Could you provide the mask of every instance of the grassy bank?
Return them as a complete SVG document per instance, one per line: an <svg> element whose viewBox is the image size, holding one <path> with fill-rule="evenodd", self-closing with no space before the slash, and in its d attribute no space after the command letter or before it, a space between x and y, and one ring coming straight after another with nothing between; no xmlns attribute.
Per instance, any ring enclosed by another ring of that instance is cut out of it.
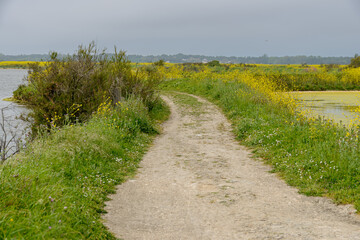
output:
<svg viewBox="0 0 360 240"><path fill-rule="evenodd" d="M99 107L98 111L89 121L82 124L66 125L61 129L53 128L51 133L39 137L29 145L26 150L4 164L0 166L0 239L115 239L102 224L101 217L106 199L108 194L114 192L116 185L121 183L135 172L139 162L154 136L158 131L158 122L166 119L169 114L169 109L159 102L155 103L150 113L140 100L131 98L113 108L106 104Z"/></svg>
<svg viewBox="0 0 360 240"><path fill-rule="evenodd" d="M246 81L206 79L186 78L167 81L163 84L162 89L182 91L203 96L216 103L233 123L234 131L241 144L251 147L255 157L261 157L264 161L272 166L274 171L284 178L290 185L298 187L302 193L309 195L330 197L337 203L352 203L359 212L360 208L360 161L359 140L357 130L350 130L321 119L306 119L285 106L281 106L280 101L276 102L262 90L267 85L251 86L251 82Z"/></svg>

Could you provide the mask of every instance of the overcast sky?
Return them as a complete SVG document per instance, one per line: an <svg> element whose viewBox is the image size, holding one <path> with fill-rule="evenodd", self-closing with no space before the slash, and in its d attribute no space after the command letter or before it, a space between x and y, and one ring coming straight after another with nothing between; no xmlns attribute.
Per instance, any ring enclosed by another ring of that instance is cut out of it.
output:
<svg viewBox="0 0 360 240"><path fill-rule="evenodd" d="M352 56L356 53L360 53L360 0L167 0L26 0L0 0L0 53L9 54L47 53L54 50L63 53L73 53L78 45L95 41L100 49L105 48L112 53L114 45L130 54L150 55L183 53L190 54L237 56L259 56L265 54L272 56L299 55L342 56Z"/></svg>

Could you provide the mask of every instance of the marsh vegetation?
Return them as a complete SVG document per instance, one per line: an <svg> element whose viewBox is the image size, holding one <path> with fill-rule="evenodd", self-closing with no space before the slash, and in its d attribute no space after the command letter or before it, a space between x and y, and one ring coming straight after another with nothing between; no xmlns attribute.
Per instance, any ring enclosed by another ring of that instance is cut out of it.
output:
<svg viewBox="0 0 360 240"><path fill-rule="evenodd" d="M346 66L339 66L335 68L324 66L304 66L234 65L206 66L207 65L187 65L167 66L163 70L168 80L162 85L163 89L168 89L187 92L203 96L214 102L221 107L233 124L235 134L241 143L252 148L255 157L260 157L273 167L273 171L279 173L290 185L297 186L301 192L308 195L325 196L332 198L338 203L351 203L355 205L356 209L360 211L360 189L359 184L360 162L359 118L355 117L352 122L351 127L336 123L333 119L315 115L303 108L301 103L288 91L301 90L331 90L358 89L360 79L360 69ZM350 106L353 112L358 112L358 104Z"/></svg>

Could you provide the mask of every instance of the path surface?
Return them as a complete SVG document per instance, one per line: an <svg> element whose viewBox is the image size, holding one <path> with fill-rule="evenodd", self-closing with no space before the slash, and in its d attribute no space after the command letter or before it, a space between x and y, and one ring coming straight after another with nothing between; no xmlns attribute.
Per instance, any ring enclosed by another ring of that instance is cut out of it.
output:
<svg viewBox="0 0 360 240"><path fill-rule="evenodd" d="M351 206L337 206L323 198L308 197L298 194L296 189L288 186L274 174L269 173L270 168L259 161L249 158L250 152L236 142L230 128L230 124L215 106L201 99L196 109L182 104L178 97L165 98L172 110L171 118L165 123L163 133L155 142L143 159L139 172L135 178L119 186L116 195L109 196L114 200L107 203L105 219L105 223L116 236L125 240L144 239L168 240L173 239L214 239L218 240L251 239L349 239L353 240L360 239L360 221Z"/></svg>

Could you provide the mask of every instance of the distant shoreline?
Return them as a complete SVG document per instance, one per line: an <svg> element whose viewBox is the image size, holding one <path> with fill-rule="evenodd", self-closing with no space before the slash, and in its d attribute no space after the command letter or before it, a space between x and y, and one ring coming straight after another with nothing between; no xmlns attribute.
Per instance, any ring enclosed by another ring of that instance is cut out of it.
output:
<svg viewBox="0 0 360 240"><path fill-rule="evenodd" d="M179 53L179 54L144 55L129 54L127 57L131 62L138 63L152 63L161 60L172 63L206 63L214 60L218 60L222 63L232 63L237 64L241 63L246 64L299 64L318 65L323 64L335 64L346 65L350 64L351 58L350 56L330 57L298 55L294 56L269 56L265 54L262 56L225 56L216 56L196 55ZM46 61L50 59L48 54L13 55L0 55L0 63L3 61ZM59 58L64 58L69 55L63 54L58 54ZM112 54L107 54L108 58L112 56Z"/></svg>

